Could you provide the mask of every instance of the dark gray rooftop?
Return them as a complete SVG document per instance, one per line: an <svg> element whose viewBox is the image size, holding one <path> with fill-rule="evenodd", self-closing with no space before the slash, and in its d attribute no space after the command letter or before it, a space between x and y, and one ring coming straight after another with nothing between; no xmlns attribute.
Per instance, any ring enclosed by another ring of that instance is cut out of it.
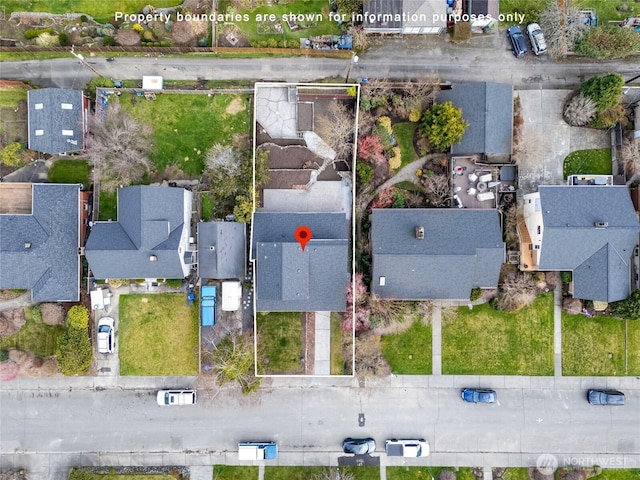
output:
<svg viewBox="0 0 640 480"><path fill-rule="evenodd" d="M255 212L252 225L252 254L256 261L256 273L257 277L256 298L258 311L344 311L346 307L346 288L350 277L348 251L348 223L344 213L289 213ZM296 228L303 225L308 226L312 232L312 238L303 252L294 237Z"/></svg>
<svg viewBox="0 0 640 480"><path fill-rule="evenodd" d="M544 229L539 262L539 270L573 271L574 297L584 299L612 302L626 298L632 292L630 283L633 249L638 243L639 225L627 186L540 186L539 190ZM596 228L596 222L607 223L606 228Z"/></svg>
<svg viewBox="0 0 640 480"><path fill-rule="evenodd" d="M197 224L198 248L198 276L207 279L244 279L246 268L246 229L244 223L234 222L201 222Z"/></svg>
<svg viewBox="0 0 640 480"><path fill-rule="evenodd" d="M460 142L451 146L451 152L456 155L479 153L486 154L488 160L494 163L505 163L509 162L512 151L513 121L513 85L489 82L469 83L454 84L451 90L442 90L437 97L440 104L449 101L462 110L462 116L469 124Z"/></svg>
<svg viewBox="0 0 640 480"><path fill-rule="evenodd" d="M372 292L383 298L409 300L436 299L469 299L472 288L478 287L489 288L497 286L500 269L504 261L505 251L497 210L489 209L373 209L371 233L373 258ZM418 225L424 227L425 237L421 240L416 238L415 229ZM384 286L379 280L384 276Z"/></svg>
<svg viewBox="0 0 640 480"><path fill-rule="evenodd" d="M185 265L185 247L190 233L191 192L181 188L150 186L132 186L118 189L118 222L98 222L93 225L85 248L86 256L95 278L182 278L187 275L189 267Z"/></svg>
<svg viewBox="0 0 640 480"><path fill-rule="evenodd" d="M49 184L33 184L32 215L22 215L4 214L0 215L0 288L19 289L31 289L33 302L79 301L79 281L80 275L79 252L79 232L80 212L79 185Z"/></svg>
<svg viewBox="0 0 640 480"><path fill-rule="evenodd" d="M441 29L446 27L446 18L447 10L446 1L438 0L364 0L364 6L363 11L365 12L364 27L369 30L380 31L398 32L405 28L412 28L416 29L437 27ZM419 30L412 33L424 33Z"/></svg>
<svg viewBox="0 0 640 480"><path fill-rule="evenodd" d="M28 145L30 149L49 154L55 154L80 150L84 149L84 140L85 118L83 102L83 92L79 90L51 88L28 90Z"/></svg>

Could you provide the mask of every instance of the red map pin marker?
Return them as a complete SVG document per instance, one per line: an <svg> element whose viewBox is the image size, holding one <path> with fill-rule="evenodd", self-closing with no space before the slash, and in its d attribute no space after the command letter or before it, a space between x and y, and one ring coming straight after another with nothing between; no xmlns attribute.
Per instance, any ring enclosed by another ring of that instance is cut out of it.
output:
<svg viewBox="0 0 640 480"><path fill-rule="evenodd" d="M295 234L295 238L300 244L303 252L304 251L307 243L312 237L312 233L310 228L306 226L301 226L296 229Z"/></svg>

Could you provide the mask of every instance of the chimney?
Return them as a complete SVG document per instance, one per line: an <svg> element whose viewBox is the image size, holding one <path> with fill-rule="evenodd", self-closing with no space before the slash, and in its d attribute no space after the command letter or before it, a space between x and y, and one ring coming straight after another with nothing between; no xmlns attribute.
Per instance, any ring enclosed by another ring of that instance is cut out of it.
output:
<svg viewBox="0 0 640 480"><path fill-rule="evenodd" d="M158 257L155 255L151 255L149 259L150 259L151 262L156 262L158 261Z"/></svg>
<svg viewBox="0 0 640 480"><path fill-rule="evenodd" d="M416 239L421 240L423 240L425 236L424 226L419 226L415 227L415 235Z"/></svg>
<svg viewBox="0 0 640 480"><path fill-rule="evenodd" d="M31 242L25 242L24 247L26 249L30 249L31 247Z"/></svg>
<svg viewBox="0 0 640 480"><path fill-rule="evenodd" d="M595 228L599 229L603 229L608 227L608 222L595 222Z"/></svg>

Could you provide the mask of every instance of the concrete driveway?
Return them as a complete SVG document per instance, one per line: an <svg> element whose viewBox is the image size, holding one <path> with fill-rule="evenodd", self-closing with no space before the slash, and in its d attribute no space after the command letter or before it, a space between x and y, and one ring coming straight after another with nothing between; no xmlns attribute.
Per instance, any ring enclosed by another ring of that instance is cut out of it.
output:
<svg viewBox="0 0 640 480"><path fill-rule="evenodd" d="M563 184L563 161L570 152L585 149L610 148L610 135L608 131L579 127L571 127L563 120L562 111L565 101L573 90L518 90L514 95L520 98L524 123L520 152L516 154L519 167L519 185L523 193L531 193L537 191L537 185Z"/></svg>

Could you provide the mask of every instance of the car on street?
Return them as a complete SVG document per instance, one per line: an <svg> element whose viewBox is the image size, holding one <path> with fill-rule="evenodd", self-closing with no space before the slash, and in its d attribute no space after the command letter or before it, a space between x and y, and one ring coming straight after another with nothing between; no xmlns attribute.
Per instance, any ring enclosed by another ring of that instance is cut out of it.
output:
<svg viewBox="0 0 640 480"><path fill-rule="evenodd" d="M615 390L606 390L590 389L587 394L587 398L589 403L593 405L613 405L620 406L625 404L625 396L622 392Z"/></svg>
<svg viewBox="0 0 640 480"><path fill-rule="evenodd" d="M385 441L385 451L387 456L408 457L424 457L428 456L430 452L429 443L424 439L389 439Z"/></svg>
<svg viewBox="0 0 640 480"><path fill-rule="evenodd" d="M495 391L491 389L471 388L464 388L461 393L461 397L465 402L474 403L497 403L497 395Z"/></svg>
<svg viewBox="0 0 640 480"><path fill-rule="evenodd" d="M104 354L113 353L114 349L114 326L115 322L113 318L109 317L103 317L98 320L97 335L97 345L98 353Z"/></svg>
<svg viewBox="0 0 640 480"><path fill-rule="evenodd" d="M525 39L519 26L513 26L507 29L507 36L510 42L514 55L518 58L523 57L527 52L527 48Z"/></svg>
<svg viewBox="0 0 640 480"><path fill-rule="evenodd" d="M526 30L530 41L532 50L535 55L539 55L544 54L547 50L547 46L545 38L543 33L538 23L532 23L527 26Z"/></svg>
<svg viewBox="0 0 640 480"><path fill-rule="evenodd" d="M157 404L163 406L173 406L194 405L197 401L197 394L195 390L160 390L157 394Z"/></svg>
<svg viewBox="0 0 640 480"><path fill-rule="evenodd" d="M350 453L358 455L365 455L371 453L375 451L376 445L374 438L364 438L360 439L350 438L346 438L343 442L343 453Z"/></svg>

